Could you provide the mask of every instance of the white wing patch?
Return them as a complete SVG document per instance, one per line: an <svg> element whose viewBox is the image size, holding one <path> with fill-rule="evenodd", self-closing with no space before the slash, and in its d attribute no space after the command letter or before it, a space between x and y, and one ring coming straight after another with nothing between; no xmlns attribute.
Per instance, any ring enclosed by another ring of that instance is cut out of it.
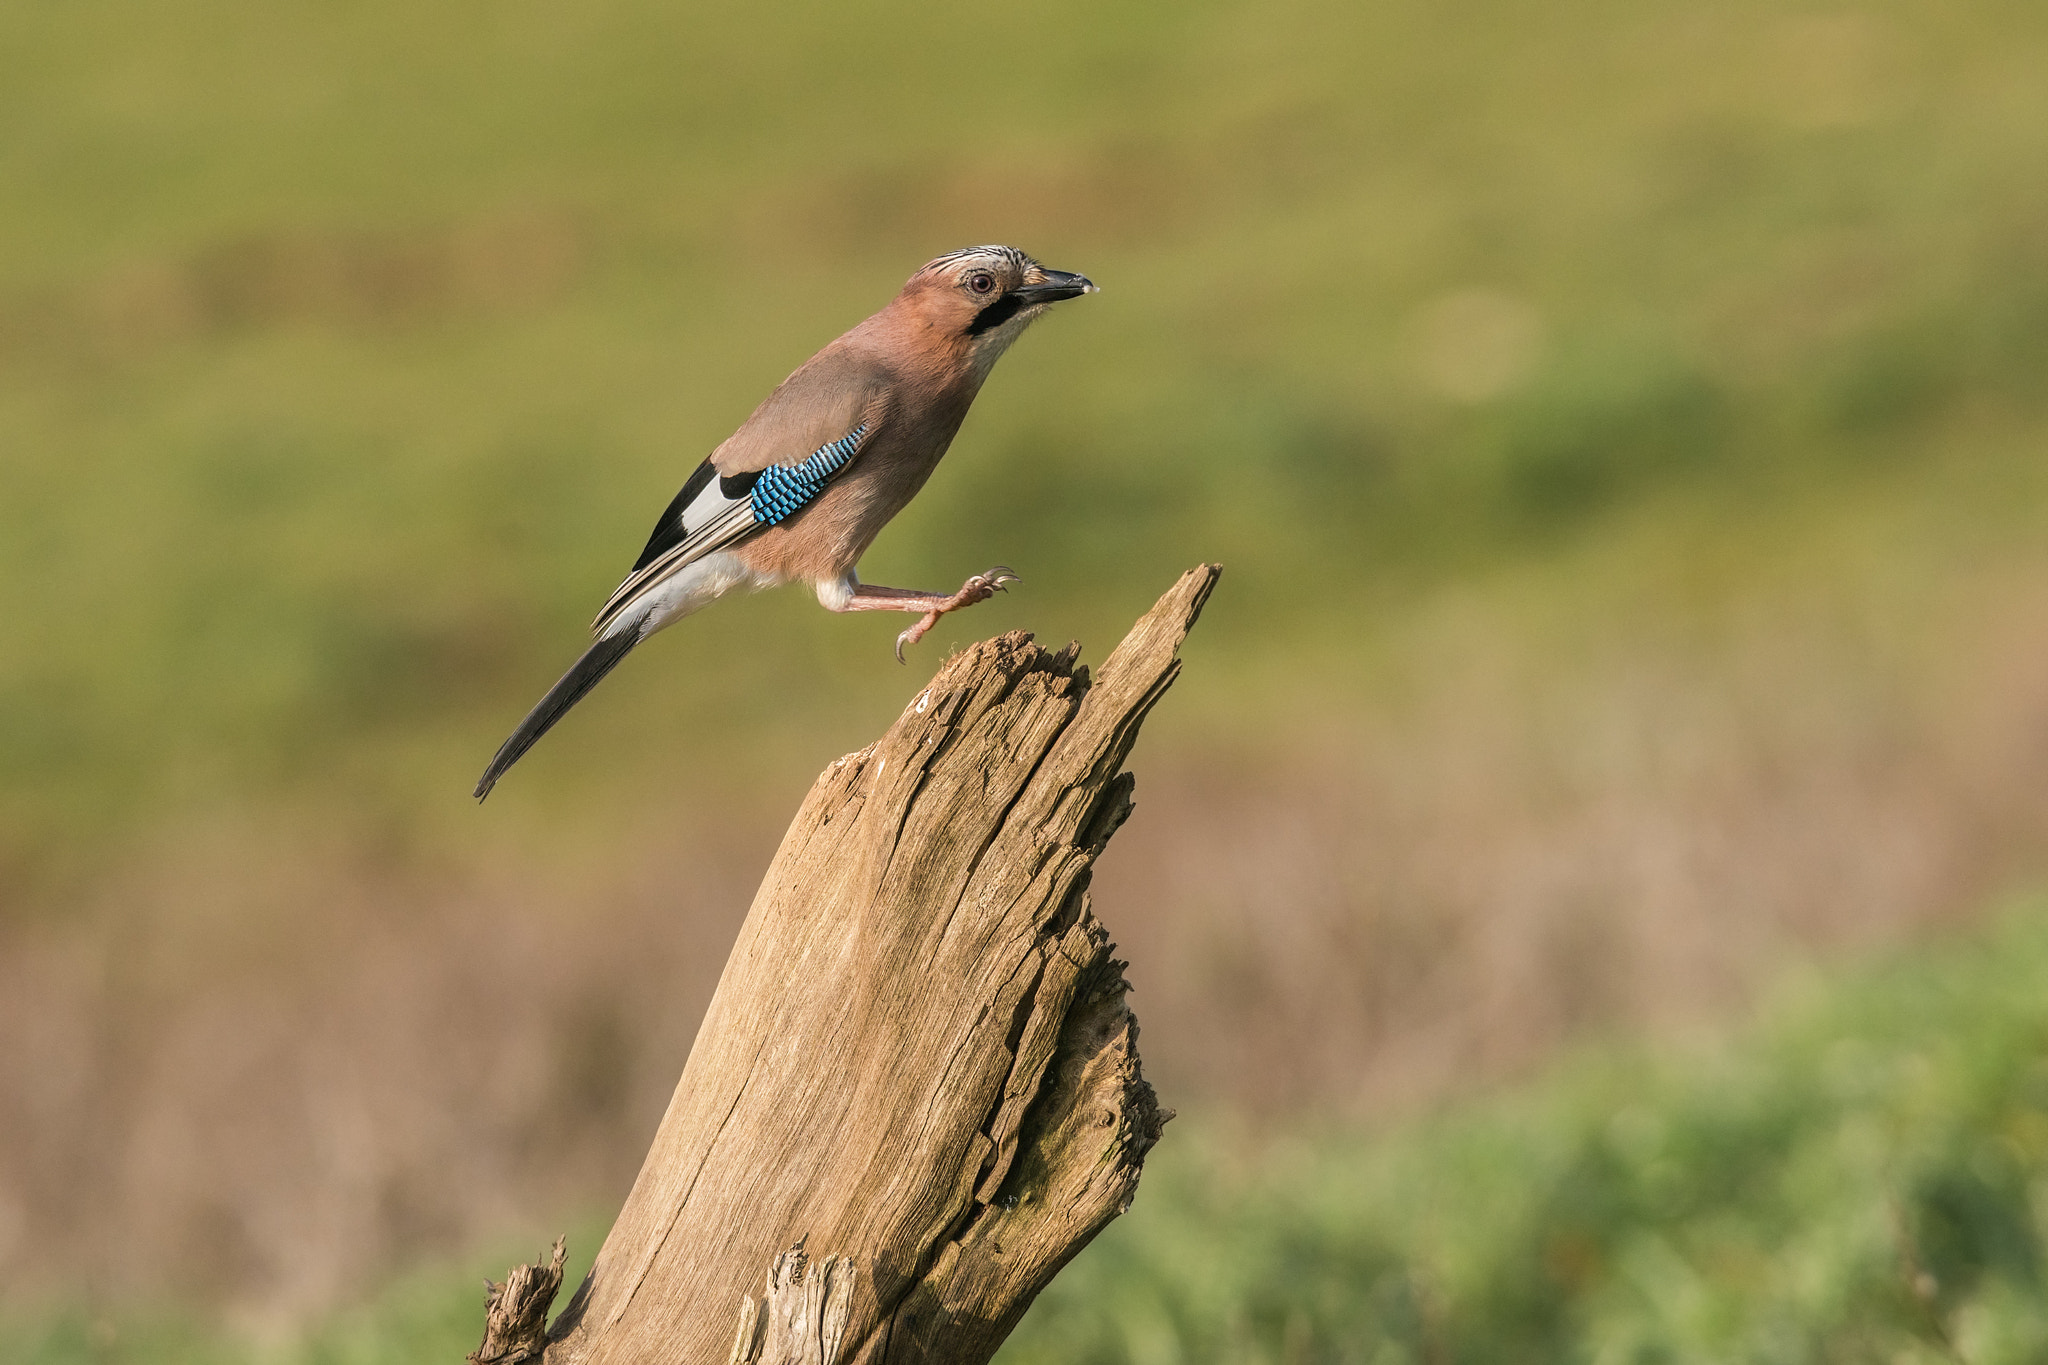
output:
<svg viewBox="0 0 2048 1365"><path fill-rule="evenodd" d="M720 481L713 477L679 515L685 532L678 542L643 567L628 576L606 602L593 623L593 633L604 634L646 590L689 563L727 547L758 528L748 495L743 492L737 497L727 497L720 491Z"/></svg>
<svg viewBox="0 0 2048 1365"><path fill-rule="evenodd" d="M634 619L650 631L697 607L675 610L651 601L654 589L684 568L732 546L763 527L777 524L807 507L852 460L864 444L872 423L864 421L843 437L790 464L775 464L757 472L720 477L707 464L694 473L690 483L703 482L689 501L666 512L650 547L663 546L634 570L611 595L592 624L593 633L603 636L621 629L632 608L646 603L651 609ZM692 582L729 578L730 574L692 577ZM682 595L701 605L695 589Z"/></svg>

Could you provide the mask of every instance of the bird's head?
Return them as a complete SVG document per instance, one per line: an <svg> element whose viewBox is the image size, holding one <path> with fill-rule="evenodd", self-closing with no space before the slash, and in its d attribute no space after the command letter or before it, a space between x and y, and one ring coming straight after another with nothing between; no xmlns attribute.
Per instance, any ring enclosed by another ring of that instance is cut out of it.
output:
<svg viewBox="0 0 2048 1365"><path fill-rule="evenodd" d="M1086 276L1048 268L1012 246L990 245L965 248L927 262L907 283L900 298L926 326L969 347L977 368L985 370L1033 321L1055 302L1099 291Z"/></svg>

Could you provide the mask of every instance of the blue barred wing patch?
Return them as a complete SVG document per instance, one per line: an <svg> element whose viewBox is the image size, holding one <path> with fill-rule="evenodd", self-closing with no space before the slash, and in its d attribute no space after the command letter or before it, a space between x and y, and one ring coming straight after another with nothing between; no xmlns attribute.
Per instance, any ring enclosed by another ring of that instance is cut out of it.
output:
<svg viewBox="0 0 2048 1365"><path fill-rule="evenodd" d="M825 445L796 465L772 465L760 472L751 489L750 500L753 516L759 525L774 525L800 511L817 497L833 477L853 458L868 427L864 422L840 440Z"/></svg>

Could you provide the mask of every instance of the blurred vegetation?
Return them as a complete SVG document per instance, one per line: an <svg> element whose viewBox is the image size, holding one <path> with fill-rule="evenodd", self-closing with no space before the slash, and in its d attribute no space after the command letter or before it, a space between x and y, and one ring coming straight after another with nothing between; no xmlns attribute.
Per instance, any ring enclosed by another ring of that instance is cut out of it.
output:
<svg viewBox="0 0 2048 1365"><path fill-rule="evenodd" d="M2048 906L2035 903L1974 940L1788 990L1762 1022L1731 1041L1580 1055L1513 1093L1373 1134L1338 1131L1263 1143L1176 1127L1153 1156L1137 1202L1054 1282L1001 1355L1005 1365L1169 1365L1173 1362L1896 1361L2028 1362L2048 1351L2048 993ZM277 1361L353 1365L460 1359L481 1330L476 1281L444 1266L418 1272L369 1307L328 1322L303 1342L256 1347L138 1315L13 1321L0 1337L0 1358L29 1365ZM594 1225L571 1239L586 1265L602 1232ZM512 1249L476 1266L502 1275Z"/></svg>
<svg viewBox="0 0 2048 1365"><path fill-rule="evenodd" d="M1338 4L1092 6L1037 0L994 16L916 5L780 5L774 15L633 1L296 7L202 0L148 9L88 0L0 13L0 614L0 867L16 886L94 865L108 839L215 807L296 802L350 820L397 818L419 838L479 838L461 799L482 759L564 662L676 483L794 363L881 302L922 258L969 240L1007 239L1105 283L1007 359L943 473L869 557L871 579L942 585L1000 559L1025 573L1023 593L964 618L937 647L1012 625L1102 643L1187 562L1221 558L1232 574L1202 643L1220 662L1206 724L1227 734L1301 662L1324 703L1357 696L1378 631L1436 584L1527 564L1632 517L1637 570L1710 593L1861 495L1965 528L2038 523L2048 321L2048 12L2021 3L1884 0L1796 13L1774 4ZM883 624L827 618L794 591L693 622L622 673L505 789L506 821L560 842L689 768L785 791L893 712L903 690Z"/></svg>
<svg viewBox="0 0 2048 1365"><path fill-rule="evenodd" d="M1214 1141L1164 1147L1135 1209L1049 1289L1005 1355L1005 1362L1342 1361L2038 1361L2048 1354L2048 1005L2048 921L2038 904L1978 941L1790 993L1738 1043L1585 1057L1516 1095L1371 1139L1334 1133L1279 1148L1235 1150Z"/></svg>
<svg viewBox="0 0 2048 1365"><path fill-rule="evenodd" d="M1219 558L1230 572L1190 650L1201 666L1148 727L1148 750L1313 749L1389 691L1435 680L1431 608L1468 592L1539 657L1722 630L1758 600L1893 630L1878 658L1947 647L1927 623L2041 551L2048 469L2048 9L2015 0L1653 3L1120 4L670 6L641 1L32 3L0 7L0 926L53 924L102 898L148 903L183 828L211 831L195 867L354 866L398 918L529 881L552 903L585 865L625 866L687 794L768 837L823 758L869 741L945 647L1008 627L1103 648L1189 562ZM1248 1147L1190 1121L1161 1152L1138 1207L1056 1286L1013 1345L1011 1360L2040 1358L2044 933L2036 915L1981 946L1842 986L1731 1051L1585 1061L1518 1097L1421 1127ZM480 814L465 795L486 756L561 668L681 478L779 378L942 249L1007 239L1107 290L1061 310L1006 359L941 473L866 560L870 580L938 587L1002 561L1028 582L939 631L907 674L887 660L897 623L828 617L796 589L712 611L654 642L539 749ZM277 1354L329 1361L456 1358L474 1342L475 1292L443 1264ZM0 1333L0 1351L38 1362L243 1359L210 1322L122 1306ZM1329 972L1408 961L1360 931L1300 939ZM81 986L83 1036L124 1057L162 1018L102 1019ZM127 1074L82 1046L36 1059L82 1094ZM261 887L219 902L289 938L308 916ZM1825 729L1839 676L1816 667L1787 726ZM141 1143L114 1102L66 1119L110 1147ZM65 1133L57 1084L18 1104L23 1133ZM70 1178L112 1207L131 1196L84 1159ZM41 1259L0 1202L9 1265ZM119 962L77 974L126 999ZM1766 780L1803 751L1757 746ZM163 891L166 921L207 896Z"/></svg>

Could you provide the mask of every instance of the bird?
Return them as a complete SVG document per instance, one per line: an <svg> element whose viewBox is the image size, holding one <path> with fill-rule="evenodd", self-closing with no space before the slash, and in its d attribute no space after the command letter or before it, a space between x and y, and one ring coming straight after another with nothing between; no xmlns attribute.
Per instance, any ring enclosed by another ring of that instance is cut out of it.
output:
<svg viewBox="0 0 2048 1365"><path fill-rule="evenodd" d="M943 457L995 363L1053 303L1100 291L1085 275L1047 268L1015 247L983 244L943 254L919 268L885 307L832 341L791 374L693 472L659 518L642 552L592 622L593 643L531 710L493 756L472 793L480 802L519 758L647 637L733 591L807 582L830 612L901 611L919 616L896 640L897 661L946 614L983 601L1021 580L1005 565L971 576L951 595L862 583L857 564L886 523L911 501Z"/></svg>

